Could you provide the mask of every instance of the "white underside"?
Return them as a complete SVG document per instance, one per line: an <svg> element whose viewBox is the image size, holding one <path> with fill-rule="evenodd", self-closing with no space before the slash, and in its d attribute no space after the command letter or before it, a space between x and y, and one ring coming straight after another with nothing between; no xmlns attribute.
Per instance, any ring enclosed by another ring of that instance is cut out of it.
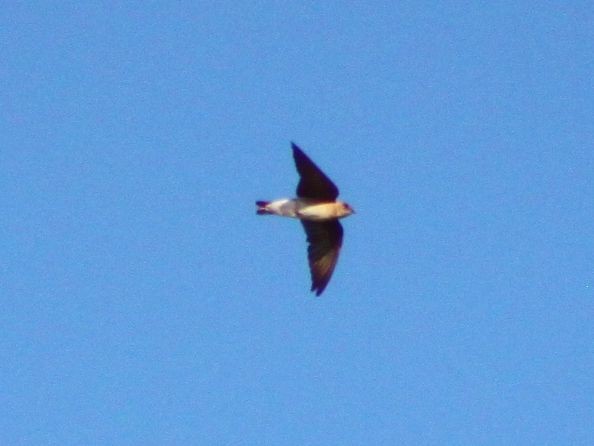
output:
<svg viewBox="0 0 594 446"><path fill-rule="evenodd" d="M301 219L306 220L320 221L337 218L338 204L333 202L331 203L318 203L303 199L278 199L270 202L264 209L276 215L281 216Z"/></svg>

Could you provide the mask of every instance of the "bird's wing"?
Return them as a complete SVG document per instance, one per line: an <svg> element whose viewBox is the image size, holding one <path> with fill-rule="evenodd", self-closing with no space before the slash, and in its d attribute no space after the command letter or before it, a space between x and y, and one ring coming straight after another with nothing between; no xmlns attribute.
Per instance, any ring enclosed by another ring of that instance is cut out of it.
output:
<svg viewBox="0 0 594 446"><path fill-rule="evenodd" d="M325 201L333 201L337 198L339 191L337 187L311 160L296 144L292 143L293 154L297 170L301 178L297 188L297 196L303 198L308 198L317 199Z"/></svg>
<svg viewBox="0 0 594 446"><path fill-rule="evenodd" d="M307 236L308 248L308 259L310 268L312 283L311 291L315 291L317 296L323 292L329 282L338 259L343 237L343 228L338 220L332 220L320 222L301 220Z"/></svg>

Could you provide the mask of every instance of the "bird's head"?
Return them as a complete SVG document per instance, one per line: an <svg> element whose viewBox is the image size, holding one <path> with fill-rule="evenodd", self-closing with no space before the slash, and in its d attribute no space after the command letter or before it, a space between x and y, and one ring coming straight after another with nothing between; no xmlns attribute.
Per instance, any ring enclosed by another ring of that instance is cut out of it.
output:
<svg viewBox="0 0 594 446"><path fill-rule="evenodd" d="M341 207L340 218L346 217L350 215L355 213L354 209L347 203L343 202L341 202Z"/></svg>

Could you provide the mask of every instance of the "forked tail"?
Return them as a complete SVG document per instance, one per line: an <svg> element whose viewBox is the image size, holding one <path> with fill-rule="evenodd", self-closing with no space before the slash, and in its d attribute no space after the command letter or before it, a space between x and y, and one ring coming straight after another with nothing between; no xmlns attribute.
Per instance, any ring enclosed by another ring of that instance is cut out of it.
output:
<svg viewBox="0 0 594 446"><path fill-rule="evenodd" d="M268 201L256 201L256 205L258 206L257 211L256 210L257 215L263 215L272 214L272 212L270 212L266 207L271 203Z"/></svg>

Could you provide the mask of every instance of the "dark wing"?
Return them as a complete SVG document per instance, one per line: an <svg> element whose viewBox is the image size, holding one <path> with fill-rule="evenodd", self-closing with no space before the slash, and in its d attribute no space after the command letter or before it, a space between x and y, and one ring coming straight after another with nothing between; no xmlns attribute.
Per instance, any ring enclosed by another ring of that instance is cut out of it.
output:
<svg viewBox="0 0 594 446"><path fill-rule="evenodd" d="M332 220L320 222L301 220L307 236L308 248L308 259L310 268L312 283L311 291L315 291L317 296L323 292L329 282L338 259L343 237L343 229L338 220Z"/></svg>
<svg viewBox="0 0 594 446"><path fill-rule="evenodd" d="M293 154L297 170L301 178L297 188L297 197L317 199L324 201L333 201L337 198L339 191L337 187L311 160L296 144L292 143Z"/></svg>

